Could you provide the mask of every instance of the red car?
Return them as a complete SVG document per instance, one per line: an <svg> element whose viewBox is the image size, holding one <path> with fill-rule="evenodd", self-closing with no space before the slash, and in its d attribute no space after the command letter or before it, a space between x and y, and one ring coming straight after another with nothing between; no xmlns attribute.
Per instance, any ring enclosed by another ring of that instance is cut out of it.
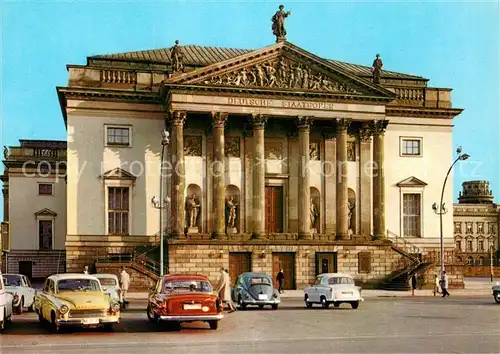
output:
<svg viewBox="0 0 500 354"><path fill-rule="evenodd" d="M166 275L159 279L156 285L149 294L147 312L148 319L153 322L159 323L163 322L179 330L181 322L195 322L200 321L208 323L211 329L218 329L218 323L223 317L223 305L218 295L213 293L213 289L210 282L207 277L199 275Z"/></svg>

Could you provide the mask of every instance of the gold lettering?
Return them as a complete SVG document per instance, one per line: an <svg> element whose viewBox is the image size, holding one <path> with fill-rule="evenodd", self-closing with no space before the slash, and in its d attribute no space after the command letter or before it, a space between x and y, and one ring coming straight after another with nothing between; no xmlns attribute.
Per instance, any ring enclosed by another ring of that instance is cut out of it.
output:
<svg viewBox="0 0 500 354"><path fill-rule="evenodd" d="M271 99L249 98L241 98L229 97L228 100L228 105L249 106L265 107L280 106L283 108L298 108L305 109L328 110L334 110L334 104L326 102L305 101L291 100L285 100L275 101Z"/></svg>

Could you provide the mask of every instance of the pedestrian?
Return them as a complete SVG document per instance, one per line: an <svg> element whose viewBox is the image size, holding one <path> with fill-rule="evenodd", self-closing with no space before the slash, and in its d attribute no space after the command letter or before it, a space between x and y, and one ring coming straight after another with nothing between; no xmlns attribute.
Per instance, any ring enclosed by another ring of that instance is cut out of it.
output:
<svg viewBox="0 0 500 354"><path fill-rule="evenodd" d="M124 308L126 306L125 305L129 303L127 299L127 295L130 283L130 277L128 273L126 271L124 266L123 266L119 269L121 270L120 275L120 280L119 278L121 290L121 301Z"/></svg>
<svg viewBox="0 0 500 354"><path fill-rule="evenodd" d="M442 289L442 298L447 297L445 296L450 296L449 292L447 291L448 287L448 278L446 272L447 271L443 271L443 278L441 283Z"/></svg>
<svg viewBox="0 0 500 354"><path fill-rule="evenodd" d="M281 270L277 273L276 281L277 279L278 285L278 291L279 293L283 293L284 279L284 274L283 269L279 269Z"/></svg>
<svg viewBox="0 0 500 354"><path fill-rule="evenodd" d="M436 296L436 294L440 294L441 293L440 288L440 282L439 278L437 274L435 274L435 278L434 291L434 296Z"/></svg>
<svg viewBox="0 0 500 354"><path fill-rule="evenodd" d="M89 273L89 268L86 264L84 267L83 273L88 275Z"/></svg>
<svg viewBox="0 0 500 354"><path fill-rule="evenodd" d="M231 294L230 278L228 272L226 272L224 268L220 268L220 277L217 289L217 292L219 295L223 304L227 304L229 308L229 313L236 311L236 309L233 302L232 303Z"/></svg>
<svg viewBox="0 0 500 354"><path fill-rule="evenodd" d="M412 295L413 296L415 295L415 291L417 288L417 278L416 274L412 274L414 275L411 277Z"/></svg>

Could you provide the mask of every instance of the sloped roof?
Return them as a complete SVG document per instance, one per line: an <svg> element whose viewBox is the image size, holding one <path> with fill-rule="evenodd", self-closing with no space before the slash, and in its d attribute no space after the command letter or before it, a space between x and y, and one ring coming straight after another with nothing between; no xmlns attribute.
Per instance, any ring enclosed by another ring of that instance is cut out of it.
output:
<svg viewBox="0 0 500 354"><path fill-rule="evenodd" d="M181 47L184 57L184 65L191 66L205 66L213 64L251 52L254 50L244 49L204 46L186 45ZM97 60L111 60L124 61L143 62L161 64L170 64L170 48L157 49L111 54L97 55L88 57L88 61ZM367 66L326 59L334 64L341 66L343 69L357 76L371 76L371 67ZM385 78L423 80L428 80L424 77L384 70L381 77Z"/></svg>

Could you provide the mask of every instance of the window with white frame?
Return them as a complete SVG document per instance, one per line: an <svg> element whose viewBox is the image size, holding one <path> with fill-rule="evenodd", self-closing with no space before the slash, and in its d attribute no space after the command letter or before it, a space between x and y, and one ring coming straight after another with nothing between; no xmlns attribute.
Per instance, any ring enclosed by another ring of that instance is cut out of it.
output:
<svg viewBox="0 0 500 354"><path fill-rule="evenodd" d="M461 240L456 240L455 242L456 248L458 251L461 251Z"/></svg>
<svg viewBox="0 0 500 354"><path fill-rule="evenodd" d="M461 227L462 223L460 222L455 222L455 234L461 234Z"/></svg>
<svg viewBox="0 0 500 354"><path fill-rule="evenodd" d="M472 266L474 265L474 260L472 256L469 256L467 259L467 265Z"/></svg>
<svg viewBox="0 0 500 354"><path fill-rule="evenodd" d="M478 266L483 266L484 264L484 256L483 258L482 256L478 258L477 263Z"/></svg>
<svg viewBox="0 0 500 354"><path fill-rule="evenodd" d="M129 235L129 206L130 202L129 189L128 187L108 187L108 235Z"/></svg>
<svg viewBox="0 0 500 354"><path fill-rule="evenodd" d="M466 222L466 234L473 234L473 223L471 222Z"/></svg>
<svg viewBox="0 0 500 354"><path fill-rule="evenodd" d="M466 249L467 251L471 252L473 248L473 241L470 239L469 238L466 242L466 246L467 244Z"/></svg>
<svg viewBox="0 0 500 354"><path fill-rule="evenodd" d="M484 250L484 240L482 239L478 239L477 244L477 251L479 252L483 252Z"/></svg>
<svg viewBox="0 0 500 354"><path fill-rule="evenodd" d="M413 193L403 193L403 235L406 237L421 237L421 194Z"/></svg>
<svg viewBox="0 0 500 354"><path fill-rule="evenodd" d="M422 156L422 138L413 138L407 137L409 138L401 138L400 143L401 147L400 145L401 156Z"/></svg>
<svg viewBox="0 0 500 354"><path fill-rule="evenodd" d="M477 233L480 234L484 234L484 222L477 222Z"/></svg>
<svg viewBox="0 0 500 354"><path fill-rule="evenodd" d="M105 138L106 146L121 147L131 147L131 126L119 126L105 125Z"/></svg>
<svg viewBox="0 0 500 354"><path fill-rule="evenodd" d="M489 222L488 227L488 233L493 235L494 233L495 235L495 223L493 222Z"/></svg>

